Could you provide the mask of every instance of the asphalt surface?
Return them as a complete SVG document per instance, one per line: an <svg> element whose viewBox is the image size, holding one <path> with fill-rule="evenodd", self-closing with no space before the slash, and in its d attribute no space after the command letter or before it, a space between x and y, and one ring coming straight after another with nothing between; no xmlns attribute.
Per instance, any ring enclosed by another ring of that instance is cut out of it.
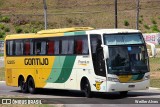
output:
<svg viewBox="0 0 160 107"><path fill-rule="evenodd" d="M128 103L130 106L131 107L144 107L141 105L144 105L146 107L151 107L151 105L149 104L135 104L135 100L148 100L147 98L155 100L159 102L159 104L152 104L152 106L157 107L159 107L160 103L160 91L159 89L151 88L148 90L142 90L129 92L127 96L126 97L122 97L118 94L120 93L94 93L92 98L85 98L84 94L82 92L78 91L57 90L53 89L38 89L36 94L25 93L21 93L18 87L14 87L6 86L5 82L0 82L0 97L4 98L6 97L10 97L15 98L13 97L30 98L49 98L48 101L54 104L65 104L66 107L78 107L83 106L80 104L84 104L82 105L88 107L97 107L96 103L97 104L99 104L102 106L115 107L124 106L122 107L127 107ZM130 103L131 101L131 105ZM155 99L156 98L158 99Z"/></svg>

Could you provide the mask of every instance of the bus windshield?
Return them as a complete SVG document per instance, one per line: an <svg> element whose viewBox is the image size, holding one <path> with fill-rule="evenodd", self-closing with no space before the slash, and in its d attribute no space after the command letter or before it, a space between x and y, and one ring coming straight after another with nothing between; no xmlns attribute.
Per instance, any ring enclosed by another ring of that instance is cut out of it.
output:
<svg viewBox="0 0 160 107"><path fill-rule="evenodd" d="M104 36L104 40L107 45L108 42L109 52L109 59L107 60L108 68L108 73L111 74L121 75L122 74L131 74L144 73L149 71L148 66L148 58L146 48L144 44L143 46L143 42L141 38L136 35L138 37L131 37L129 41L129 38L127 43L127 40L125 43L125 37L128 37L125 35L126 36L121 35L121 39L123 39L123 43L119 41L119 44L118 41L117 43L118 39L113 41L115 41L111 46L111 42L109 43L107 39L113 35L107 36L109 35L106 35L107 37ZM138 42L136 43L138 44L133 44L133 42ZM130 40L130 43L129 45L128 43L129 43ZM115 34L114 36L116 37ZM136 39L134 40L132 39ZM141 41L141 45L140 43ZM137 41L136 40L137 39Z"/></svg>

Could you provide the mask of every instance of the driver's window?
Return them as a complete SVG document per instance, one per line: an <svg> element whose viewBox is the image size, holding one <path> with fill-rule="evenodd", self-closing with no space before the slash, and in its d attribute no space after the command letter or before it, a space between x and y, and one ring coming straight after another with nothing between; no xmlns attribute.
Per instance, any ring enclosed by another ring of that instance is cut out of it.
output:
<svg viewBox="0 0 160 107"><path fill-rule="evenodd" d="M103 59L104 59L103 50L103 48L101 46L102 42L101 39L101 35L94 34L96 35L92 34L94 35L90 35L91 40L90 38L91 43L90 41L91 45L92 59L94 68L95 74L101 76L106 76L105 63Z"/></svg>
<svg viewBox="0 0 160 107"><path fill-rule="evenodd" d="M92 54L97 53L98 50L102 49L101 44L102 44L101 37L100 35L91 35L91 50Z"/></svg>

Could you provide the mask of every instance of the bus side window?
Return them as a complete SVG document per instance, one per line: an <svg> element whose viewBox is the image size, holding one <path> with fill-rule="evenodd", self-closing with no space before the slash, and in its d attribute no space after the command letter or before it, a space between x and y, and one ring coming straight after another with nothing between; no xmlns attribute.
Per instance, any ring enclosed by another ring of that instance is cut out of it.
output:
<svg viewBox="0 0 160 107"><path fill-rule="evenodd" d="M35 43L35 54L38 55L45 55L46 53L46 48L47 44L46 41L37 40Z"/></svg>
<svg viewBox="0 0 160 107"><path fill-rule="evenodd" d="M87 36L83 35L85 36L81 36L75 37L75 54L80 54L78 55L84 54L88 54L89 52L88 41Z"/></svg>
<svg viewBox="0 0 160 107"><path fill-rule="evenodd" d="M55 40L54 47L54 54L60 54L60 41L59 40Z"/></svg>
<svg viewBox="0 0 160 107"><path fill-rule="evenodd" d="M25 41L24 46L24 51L25 49L24 55L30 55L30 42L29 41Z"/></svg>
<svg viewBox="0 0 160 107"><path fill-rule="evenodd" d="M69 39L68 42L69 40L68 45L68 54L74 54L74 39Z"/></svg>
<svg viewBox="0 0 160 107"><path fill-rule="evenodd" d="M64 37L66 38L62 39L62 49L61 54L69 55L74 54L74 38L72 37Z"/></svg>
<svg viewBox="0 0 160 107"><path fill-rule="evenodd" d="M48 44L48 50L47 54L49 55L54 54L54 41L49 41Z"/></svg>
<svg viewBox="0 0 160 107"><path fill-rule="evenodd" d="M82 39L82 54L88 54L89 53L88 42L87 38L83 38L85 39Z"/></svg>
<svg viewBox="0 0 160 107"><path fill-rule="evenodd" d="M13 52L14 48L14 41L13 40L11 41L7 41L7 55L11 56L14 55L14 50Z"/></svg>
<svg viewBox="0 0 160 107"><path fill-rule="evenodd" d="M76 47L75 48L76 54L82 54L82 40L77 40L76 43Z"/></svg>
<svg viewBox="0 0 160 107"><path fill-rule="evenodd" d="M16 40L15 43L15 55L23 55L23 49L24 51L23 46L23 41L19 40Z"/></svg>
<svg viewBox="0 0 160 107"><path fill-rule="evenodd" d="M61 54L67 54L68 52L68 40L66 38L62 40L62 49Z"/></svg>

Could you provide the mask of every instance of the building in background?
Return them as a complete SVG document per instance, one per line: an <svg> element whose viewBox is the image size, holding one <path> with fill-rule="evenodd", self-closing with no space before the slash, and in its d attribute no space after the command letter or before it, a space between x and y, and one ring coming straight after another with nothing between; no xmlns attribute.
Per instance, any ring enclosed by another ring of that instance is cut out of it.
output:
<svg viewBox="0 0 160 107"><path fill-rule="evenodd" d="M146 33L148 34L143 34L144 38L146 42L152 43L156 45L160 45L160 33Z"/></svg>

